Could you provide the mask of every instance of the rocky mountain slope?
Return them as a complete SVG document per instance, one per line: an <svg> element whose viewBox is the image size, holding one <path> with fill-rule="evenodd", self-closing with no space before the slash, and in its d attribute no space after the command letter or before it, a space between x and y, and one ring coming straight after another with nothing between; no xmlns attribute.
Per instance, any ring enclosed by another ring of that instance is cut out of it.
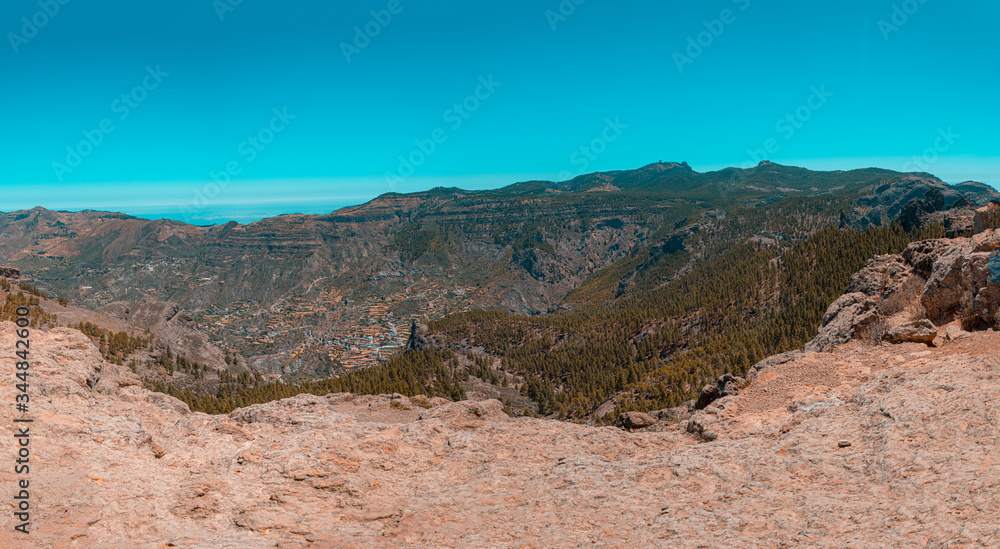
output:
<svg viewBox="0 0 1000 549"><path fill-rule="evenodd" d="M192 413L176 399L147 391L129 370L102 361L93 344L79 332L62 328L33 334L32 537L14 532L12 512L0 514L0 545L43 547L519 547L993 547L1000 543L997 409L1000 405L1000 334L994 330L971 332L935 325L934 348L922 343L893 344L854 340L821 352L798 353L762 364L752 383L681 420L642 421L636 432L506 416L496 401L450 403L402 397L302 396L237 410L225 417ZM939 245L935 266L952 257L976 263L980 242L956 241ZM14 325L0 324L0 348L14 348ZM0 468L0 484L14 486L13 469ZM0 386L0 400L13 402L13 384ZM0 421L10 425L12 408L4 406Z"/></svg>
<svg viewBox="0 0 1000 549"><path fill-rule="evenodd" d="M435 190L407 195L387 194L368 203L320 216L288 215L253 223L198 227L167 220L147 220L107 212L54 212L39 208L0 215L0 261L14 265L42 289L94 309L119 301L133 310L150 301L175 303L215 345L241 353L266 373L317 372L368 365L382 353L391 354L411 318L426 320L466 310L493 310L532 315L578 307L570 293L613 271L623 279L610 281L617 296L641 290L634 280L648 265L633 265L634 272L619 273L617 268L643 254L671 261L668 277L676 278L746 240L783 248L825 226L840 223L857 229L886 224L899 217L909 203L939 191L941 206L911 208L915 224L928 223L958 203L981 205L1000 196L990 188L973 182L952 187L928 174L905 174L879 169L819 172L767 163L754 168L698 173L685 164L657 163L635 170L584 175L567 182L528 182L493 191Z"/></svg>

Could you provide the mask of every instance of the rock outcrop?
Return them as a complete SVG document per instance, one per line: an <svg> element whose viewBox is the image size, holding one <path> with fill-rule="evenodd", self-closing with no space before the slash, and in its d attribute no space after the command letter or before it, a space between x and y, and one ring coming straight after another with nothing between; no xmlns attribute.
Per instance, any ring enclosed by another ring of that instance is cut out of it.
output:
<svg viewBox="0 0 1000 549"><path fill-rule="evenodd" d="M876 301L866 294L859 292L842 295L831 305L825 315L817 337L804 347L806 351L819 352L828 350L838 345L846 343L858 335L863 328L877 319Z"/></svg>
<svg viewBox="0 0 1000 549"><path fill-rule="evenodd" d="M885 327L890 340L924 341L930 342L937 327L958 321L965 329L1000 327L1000 231L988 230L967 238L929 240L910 244L901 255L876 257L850 280L848 292L829 307L817 337L804 347L808 351L827 351L856 337L875 321L889 323ZM904 309L926 318L906 319L899 316ZM921 328L907 323L919 320Z"/></svg>
<svg viewBox="0 0 1000 549"><path fill-rule="evenodd" d="M694 409L699 410L703 409L713 402L719 399L737 394L739 385L744 382L744 380L731 374L726 374L718 378L715 384L707 385L703 388L695 402Z"/></svg>
<svg viewBox="0 0 1000 549"><path fill-rule="evenodd" d="M428 336L428 325L414 320L411 324L411 329L409 338L405 347L405 351L423 350L433 348L433 343Z"/></svg>
<svg viewBox="0 0 1000 549"><path fill-rule="evenodd" d="M987 205L976 210L974 215L973 226L974 233L978 234L991 228L994 221L1000 213L1000 201L990 201Z"/></svg>
<svg viewBox="0 0 1000 549"><path fill-rule="evenodd" d="M658 421L651 416L645 413L637 412L629 412L621 414L619 421L623 428L629 431L633 431L654 425Z"/></svg>

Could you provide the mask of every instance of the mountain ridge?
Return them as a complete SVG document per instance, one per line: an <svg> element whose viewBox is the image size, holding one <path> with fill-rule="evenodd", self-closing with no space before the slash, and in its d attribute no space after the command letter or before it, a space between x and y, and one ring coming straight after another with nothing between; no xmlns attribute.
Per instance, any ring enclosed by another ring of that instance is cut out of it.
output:
<svg viewBox="0 0 1000 549"><path fill-rule="evenodd" d="M244 225L235 222L202 227L169 220L148 220L107 212L62 213L39 209L0 214L0 260L20 269L26 279L52 294L96 310L111 303L170 302L186 312L214 346L252 361L262 374L328 376L382 361L405 344L405 333L413 320L425 322L465 311L489 310L528 315L550 314L594 304L677 280L736 245L748 242L783 250L826 226L839 224L860 229L888 225L911 202L939 190L946 206L958 202L964 191L972 204L1000 198L1000 194L982 186L952 187L933 177L871 169L823 173L773 164L698 173L681 163L657 163L635 170L583 175L568 182L519 183L500 190L474 191L440 188L413 194L387 193L367 203L322 215L289 214ZM917 208L912 223L948 222L944 214ZM592 191L597 186L620 191Z"/></svg>

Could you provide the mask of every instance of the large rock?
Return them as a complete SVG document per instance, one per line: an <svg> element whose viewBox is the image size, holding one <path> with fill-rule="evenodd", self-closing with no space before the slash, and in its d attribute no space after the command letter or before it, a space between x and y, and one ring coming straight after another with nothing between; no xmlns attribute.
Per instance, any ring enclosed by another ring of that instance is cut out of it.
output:
<svg viewBox="0 0 1000 549"><path fill-rule="evenodd" d="M619 419L621 426L627 430L631 431L651 426L655 424L657 420L648 414L639 412L628 412L621 414Z"/></svg>
<svg viewBox="0 0 1000 549"><path fill-rule="evenodd" d="M913 270L900 255L880 255L869 261L862 270L852 276L845 293L862 293L873 298L881 296L893 290L903 281L910 276Z"/></svg>
<svg viewBox="0 0 1000 549"><path fill-rule="evenodd" d="M953 245L954 241L945 239L935 239L912 243L902 252L902 259L913 268L916 273L926 278L930 275L938 258Z"/></svg>
<svg viewBox="0 0 1000 549"><path fill-rule="evenodd" d="M879 318L875 300L863 293L856 292L842 295L828 308L817 336L805 346L805 351L816 352L825 352L839 345L845 344L859 334L861 330Z"/></svg>
<svg viewBox="0 0 1000 549"><path fill-rule="evenodd" d="M1000 284L994 281L995 277L991 271L990 264L1000 246L1000 231L987 231L966 239L951 240L937 251L926 285L920 299L931 320L940 324L949 322L959 317L966 323L973 321L995 326L1000 305Z"/></svg>
<svg viewBox="0 0 1000 549"><path fill-rule="evenodd" d="M996 201L990 201L990 203L983 207L976 210L973 221L973 228L974 234L978 234L992 228L993 222L997 215L1000 215L1000 202Z"/></svg>
<svg viewBox="0 0 1000 549"><path fill-rule="evenodd" d="M731 374L726 374L718 378L715 384L705 386L702 390L694 406L694 410L701 410L705 408L714 401L729 396L736 395L738 391L738 387L744 380Z"/></svg>
<svg viewBox="0 0 1000 549"><path fill-rule="evenodd" d="M404 350L408 352L429 349L433 348L433 344L428 335L429 326L414 319L411 325L411 332Z"/></svg>
<svg viewBox="0 0 1000 549"><path fill-rule="evenodd" d="M937 328L930 320L921 320L903 324L890 329L886 338L893 343L913 342L931 344L938 334Z"/></svg>

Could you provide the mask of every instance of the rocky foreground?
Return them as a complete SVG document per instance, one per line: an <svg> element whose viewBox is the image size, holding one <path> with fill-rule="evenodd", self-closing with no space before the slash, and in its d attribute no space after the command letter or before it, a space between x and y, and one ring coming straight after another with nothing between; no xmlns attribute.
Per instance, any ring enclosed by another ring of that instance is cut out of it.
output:
<svg viewBox="0 0 1000 549"><path fill-rule="evenodd" d="M238 410L226 417L191 413L176 399L146 391L129 370L103 362L90 341L77 331L60 329L35 334L32 443L33 531L28 537L13 531L13 466L0 467L6 512L0 514L0 547L538 547L994 547L1000 544L1000 454L997 450L1000 401L1000 332L966 333L934 349L916 343L869 345L854 341L830 353L806 353L784 363L770 364L742 394L718 400L685 422L635 432L505 416L496 401L436 404L397 397L304 396ZM13 324L0 325L0 348L13 349ZM3 402L14 402L13 382L0 390ZM2 424L11 426L11 407L3 406ZM9 443L1 459L14 461Z"/></svg>

